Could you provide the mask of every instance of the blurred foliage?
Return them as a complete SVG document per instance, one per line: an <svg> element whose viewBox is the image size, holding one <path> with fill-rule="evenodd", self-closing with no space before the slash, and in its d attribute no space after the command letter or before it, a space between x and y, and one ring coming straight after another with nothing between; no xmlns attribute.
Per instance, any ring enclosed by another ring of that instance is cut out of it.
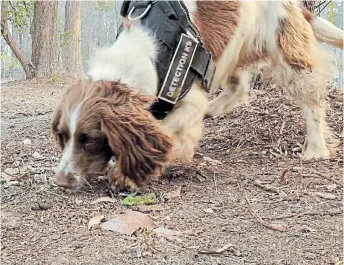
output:
<svg viewBox="0 0 344 265"><path fill-rule="evenodd" d="M13 23L18 32L22 32L25 29L30 26L33 17L34 9L34 2L32 1L8 1L8 9L6 12L7 19Z"/></svg>
<svg viewBox="0 0 344 265"><path fill-rule="evenodd" d="M1 68L2 66L5 73L5 74L9 74L14 71L13 70L17 69L21 69L21 65L20 63L15 56L10 56L12 55L5 53L7 52L1 52L0 58L1 60Z"/></svg>
<svg viewBox="0 0 344 265"><path fill-rule="evenodd" d="M65 24L63 19L60 15L58 18L58 29L59 33L60 45L62 48L66 47L69 43L72 35L72 31L70 30L66 31L64 30Z"/></svg>
<svg viewBox="0 0 344 265"><path fill-rule="evenodd" d="M72 31L70 30L67 31L59 34L60 36L60 45L62 48L67 46L69 43L72 35Z"/></svg>
<svg viewBox="0 0 344 265"><path fill-rule="evenodd" d="M108 12L114 5L114 1L98 1L96 2L97 4L96 9L97 11Z"/></svg>

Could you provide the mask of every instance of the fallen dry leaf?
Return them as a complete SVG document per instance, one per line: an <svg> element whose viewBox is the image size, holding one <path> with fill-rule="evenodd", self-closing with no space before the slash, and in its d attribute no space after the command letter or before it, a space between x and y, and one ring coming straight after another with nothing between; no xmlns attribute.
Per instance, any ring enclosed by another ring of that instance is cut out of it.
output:
<svg viewBox="0 0 344 265"><path fill-rule="evenodd" d="M7 168L4 170L4 174L5 173L12 176L17 174L19 173L19 169L17 168Z"/></svg>
<svg viewBox="0 0 344 265"><path fill-rule="evenodd" d="M95 216L91 218L88 224L88 230L89 230L94 226L99 225L104 218L104 215L98 215L100 216Z"/></svg>
<svg viewBox="0 0 344 265"><path fill-rule="evenodd" d="M335 200L337 198L336 195L330 193L320 192L314 192L313 195L317 196L324 199Z"/></svg>
<svg viewBox="0 0 344 265"><path fill-rule="evenodd" d="M286 225L284 224L277 224L272 223L268 224L265 224L266 227L270 229L282 232L284 232L288 230Z"/></svg>
<svg viewBox="0 0 344 265"><path fill-rule="evenodd" d="M193 235L191 234L193 234L191 230L185 231L184 232L173 230L163 227L159 227L153 230L158 236L163 237L169 240L174 241L180 242L183 240L179 237L183 236Z"/></svg>
<svg viewBox="0 0 344 265"><path fill-rule="evenodd" d="M121 234L131 235L136 231L141 228L151 230L155 228L156 226L152 219L147 215L137 211L131 211L131 210L123 214L119 215L118 217L105 222L100 225L101 229L105 230L109 230L118 232Z"/></svg>
<svg viewBox="0 0 344 265"><path fill-rule="evenodd" d="M200 250L199 253L202 254L220 254L224 252L230 248L235 246L234 245L230 243L227 244L220 248L215 250Z"/></svg>
<svg viewBox="0 0 344 265"><path fill-rule="evenodd" d="M107 197L101 197L97 199L92 201L90 204L94 204L102 202L117 202L117 200L113 198Z"/></svg>
<svg viewBox="0 0 344 265"><path fill-rule="evenodd" d="M172 191L169 192L164 195L164 196L166 199L170 199L180 197L181 191L181 186L179 186L176 190Z"/></svg>

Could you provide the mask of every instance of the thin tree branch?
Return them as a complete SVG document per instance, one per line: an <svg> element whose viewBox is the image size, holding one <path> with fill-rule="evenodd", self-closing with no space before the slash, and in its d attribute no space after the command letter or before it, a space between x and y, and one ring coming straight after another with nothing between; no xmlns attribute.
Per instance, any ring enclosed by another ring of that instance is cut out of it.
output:
<svg viewBox="0 0 344 265"><path fill-rule="evenodd" d="M2 1L1 6L1 33L6 42L9 46L14 54L21 64L25 72L27 78L32 78L34 73L29 61L27 60L19 47L16 43L9 31L7 20L7 16L6 11L7 11L7 7L6 3L10 3L11 2Z"/></svg>

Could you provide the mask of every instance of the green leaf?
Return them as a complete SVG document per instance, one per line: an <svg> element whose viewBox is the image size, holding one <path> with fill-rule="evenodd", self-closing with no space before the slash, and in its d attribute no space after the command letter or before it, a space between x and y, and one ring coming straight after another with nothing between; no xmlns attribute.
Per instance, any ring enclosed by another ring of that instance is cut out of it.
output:
<svg viewBox="0 0 344 265"><path fill-rule="evenodd" d="M126 197L122 202L123 205L130 206L137 205L141 205L145 204L146 205L155 204L159 201L158 200L155 193L150 193L140 196L138 196L131 194Z"/></svg>

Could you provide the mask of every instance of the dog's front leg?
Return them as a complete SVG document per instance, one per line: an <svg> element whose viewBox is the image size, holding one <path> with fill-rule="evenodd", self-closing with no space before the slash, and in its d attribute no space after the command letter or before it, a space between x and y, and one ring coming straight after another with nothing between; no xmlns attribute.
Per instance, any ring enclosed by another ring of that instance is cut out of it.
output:
<svg viewBox="0 0 344 265"><path fill-rule="evenodd" d="M208 101L206 93L198 83L194 83L188 94L181 100L176 105L171 113L164 119L163 123L167 128L173 138L173 153L175 159L187 160L191 160L202 136L203 128L203 119L208 106Z"/></svg>
<svg viewBox="0 0 344 265"><path fill-rule="evenodd" d="M108 179L110 186L113 191L116 190L120 191L125 190L135 191L138 190L138 185L132 180L128 177L123 175L117 163L112 163L114 164L109 167L107 174Z"/></svg>

